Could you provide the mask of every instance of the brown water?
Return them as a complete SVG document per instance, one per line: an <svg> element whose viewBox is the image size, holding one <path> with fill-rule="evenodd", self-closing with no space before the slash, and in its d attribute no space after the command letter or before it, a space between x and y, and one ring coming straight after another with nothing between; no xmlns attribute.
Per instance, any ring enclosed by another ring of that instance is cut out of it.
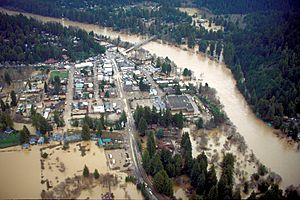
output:
<svg viewBox="0 0 300 200"><path fill-rule="evenodd" d="M291 184L298 185L300 182L300 173L297 166L300 164L300 154L295 151L295 147L282 140L279 139L273 134L274 130L258 119L250 109L241 93L237 89L235 85L236 83L230 70L222 64L210 60L202 55L194 53L188 51L184 51L179 48L169 45L156 42L151 42L144 46L144 48L154 54L165 57L167 56L177 64L181 68L187 67L193 70L199 79L202 73L203 81L208 83L211 87L215 88L226 113L237 129L244 137L250 149L252 149L259 160L268 167L277 173L281 175L283 179L282 186L287 186ZM88 31L93 31L98 34L109 36L113 38L120 36L121 40L135 43L144 39L141 36L125 34L114 32L107 28L103 28L95 25L88 24L53 18L40 16L26 13L22 14L33 17L44 22L53 21L62 23L66 26L76 26ZM0 10L9 14L16 14L19 12L8 11L4 9L0 8Z"/></svg>
<svg viewBox="0 0 300 200"><path fill-rule="evenodd" d="M108 173L115 174L119 177L119 184L111 187L111 190L117 199L143 199L141 192L137 190L136 186L131 183L125 183L125 178L127 174L123 172L115 171L110 170L106 164L106 158L103 148L99 148L94 142L81 142L82 145L86 146L86 154L83 158L77 145L78 143L70 144L70 147L66 152L59 147L44 150L43 152L47 152L49 155L44 164L45 169L41 170L40 155L40 148L44 146L34 146L30 147L30 150L22 150L20 146L8 148L0 150L0 181L0 199L37 199L41 197L40 195L42 190L46 190L46 184L41 185L41 180L50 180L51 185L55 186L59 183L63 182L67 177L73 177L76 175L81 175L84 165L88 166L91 173L97 168L100 174L104 174ZM102 193L103 194L109 191L108 187L98 186L89 190L83 190L80 195L80 199L85 199L88 197L94 199L100 198ZM65 171L61 172L58 169L59 163L63 163L65 167Z"/></svg>
<svg viewBox="0 0 300 200"><path fill-rule="evenodd" d="M40 194L42 190L40 171L40 157L39 146L34 146L31 151L27 150L21 152L21 147L17 147L7 148L0 151L0 181L1 179L0 188L0 199L12 199L21 198L25 199L40 198ZM1 152L5 150L15 150L11 152Z"/></svg>

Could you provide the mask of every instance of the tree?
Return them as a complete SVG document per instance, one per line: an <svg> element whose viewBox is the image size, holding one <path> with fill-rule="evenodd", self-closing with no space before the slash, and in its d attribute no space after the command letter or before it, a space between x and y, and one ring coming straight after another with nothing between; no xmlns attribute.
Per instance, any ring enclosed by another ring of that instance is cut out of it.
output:
<svg viewBox="0 0 300 200"><path fill-rule="evenodd" d="M83 176L85 177L89 177L89 170L87 166L85 164L83 171Z"/></svg>
<svg viewBox="0 0 300 200"><path fill-rule="evenodd" d="M249 190L249 184L247 180L244 184L244 187L243 192L246 194L248 194Z"/></svg>
<svg viewBox="0 0 300 200"><path fill-rule="evenodd" d="M64 126L64 122L63 121L60 117L60 113L57 111L52 112L54 113L54 121L57 125L57 127L61 127Z"/></svg>
<svg viewBox="0 0 300 200"><path fill-rule="evenodd" d="M183 161L181 156L179 154L175 154L174 158L173 159L174 164L175 168L175 176L179 176L181 173Z"/></svg>
<svg viewBox="0 0 300 200"><path fill-rule="evenodd" d="M32 124L38 131L39 129L44 136L47 132L54 130L53 129L52 127L45 118L39 113L35 113L35 114L31 116L32 120Z"/></svg>
<svg viewBox="0 0 300 200"><path fill-rule="evenodd" d="M175 84L175 94L177 95L181 95L182 93L180 89L180 87L178 83L176 86Z"/></svg>
<svg viewBox="0 0 300 200"><path fill-rule="evenodd" d="M212 165L209 170L207 174L206 183L206 189L205 187L206 193L209 193L212 187L215 186L216 186L217 182L217 178L215 169L214 165Z"/></svg>
<svg viewBox="0 0 300 200"><path fill-rule="evenodd" d="M5 104L3 100L1 98L0 101L1 109L3 112L7 109Z"/></svg>
<svg viewBox="0 0 300 200"><path fill-rule="evenodd" d="M61 81L59 76L55 76L53 82L54 87L54 91L53 91L55 95L58 95L60 93L61 87Z"/></svg>
<svg viewBox="0 0 300 200"><path fill-rule="evenodd" d="M120 121L126 123L127 121L127 117L125 111L123 110L121 114Z"/></svg>
<svg viewBox="0 0 300 200"><path fill-rule="evenodd" d="M219 196L223 196L222 197L231 199L232 197L233 180L234 164L234 158L232 154L228 153L224 156L222 164L222 173L220 179L218 183L218 192Z"/></svg>
<svg viewBox="0 0 300 200"><path fill-rule="evenodd" d="M282 191L283 190L279 189L279 186L275 184L273 184L269 190L266 190L268 191L259 198L262 200L270 200L268 199L277 200L282 200L283 198Z"/></svg>
<svg viewBox="0 0 300 200"><path fill-rule="evenodd" d="M157 191L170 197L173 195L173 189L172 182L165 170L160 170L159 172L155 174L153 181L154 183L154 187L155 187Z"/></svg>
<svg viewBox="0 0 300 200"><path fill-rule="evenodd" d="M11 78L8 72L6 70L4 74L4 79L7 84L10 85L12 80L11 79Z"/></svg>
<svg viewBox="0 0 300 200"><path fill-rule="evenodd" d="M205 53L206 53L206 52L208 45L207 41L203 40L201 40L199 46L199 51Z"/></svg>
<svg viewBox="0 0 300 200"><path fill-rule="evenodd" d="M108 90L105 92L105 93L104 97L107 98L111 97L110 96L110 94Z"/></svg>
<svg viewBox="0 0 300 200"><path fill-rule="evenodd" d="M185 76L189 76L189 78L192 74L191 70L190 70L186 68L184 68L182 75Z"/></svg>
<svg viewBox="0 0 300 200"><path fill-rule="evenodd" d="M218 200L219 199L218 196L219 198L218 194L218 190L216 185L214 185L209 191L207 199L210 200Z"/></svg>
<svg viewBox="0 0 300 200"><path fill-rule="evenodd" d="M28 143L29 143L30 132L29 131L25 125L24 125L22 130L20 132L20 142L21 144Z"/></svg>
<svg viewBox="0 0 300 200"><path fill-rule="evenodd" d="M17 99L16 94L14 90L12 90L10 94L11 100L11 105L12 107L17 106Z"/></svg>
<svg viewBox="0 0 300 200"><path fill-rule="evenodd" d="M142 156L142 163L143 167L148 175L151 171L151 161L149 153L147 149L145 150L144 151L144 152Z"/></svg>
<svg viewBox="0 0 300 200"><path fill-rule="evenodd" d="M198 129L202 129L204 127L203 124L203 120L200 116L196 123L196 125Z"/></svg>
<svg viewBox="0 0 300 200"><path fill-rule="evenodd" d="M160 139L164 137L164 134L163 129L159 129L156 134L156 136L159 140Z"/></svg>
<svg viewBox="0 0 300 200"><path fill-rule="evenodd" d="M180 112L175 114L173 117L173 123L177 128L181 129L183 128L183 124L184 120L183 114L180 110Z"/></svg>
<svg viewBox="0 0 300 200"><path fill-rule="evenodd" d="M152 132L149 132L147 135L147 149L149 153L150 158L151 158L155 155L156 149L156 147L154 137Z"/></svg>
<svg viewBox="0 0 300 200"><path fill-rule="evenodd" d="M161 170L164 169L159 154L155 154L151 161L151 175L154 175Z"/></svg>
<svg viewBox="0 0 300 200"><path fill-rule="evenodd" d="M48 85L45 81L44 84L44 93L46 93L47 95L48 91Z"/></svg>
<svg viewBox="0 0 300 200"><path fill-rule="evenodd" d="M94 178L97 179L101 176L100 175L97 169L95 169L94 174Z"/></svg>
<svg viewBox="0 0 300 200"><path fill-rule="evenodd" d="M257 198L256 199L256 194L253 190L252 192L248 198L248 200L256 200Z"/></svg>
<svg viewBox="0 0 300 200"><path fill-rule="evenodd" d="M88 140L90 139L90 129L88 125L89 124L83 123L81 135L83 140L87 141Z"/></svg>
<svg viewBox="0 0 300 200"><path fill-rule="evenodd" d="M144 118L143 116L142 118L140 118L138 125L138 131L139 131L141 135L145 135L145 132L147 128L147 123L145 119Z"/></svg>

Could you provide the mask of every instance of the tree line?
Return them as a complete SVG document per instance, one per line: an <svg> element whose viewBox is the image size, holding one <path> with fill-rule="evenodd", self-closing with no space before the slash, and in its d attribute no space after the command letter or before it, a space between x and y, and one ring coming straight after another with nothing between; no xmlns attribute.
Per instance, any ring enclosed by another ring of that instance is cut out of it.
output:
<svg viewBox="0 0 300 200"><path fill-rule="evenodd" d="M135 121L135 125L138 130L143 137L145 135L149 125L155 124L164 127L174 126L180 129L183 129L184 117L182 112L172 114L170 109L166 109L158 111L154 105L151 110L151 108L147 106L143 107L138 105L136 109L135 110L133 117Z"/></svg>
<svg viewBox="0 0 300 200"><path fill-rule="evenodd" d="M252 106L257 115L265 121L271 123L276 128L280 128L285 131L295 139L300 128L295 123L284 123L284 116L295 117L300 113L300 79L299 56L300 35L299 37L300 25L300 15L297 13L289 12L285 13L279 12L266 12L264 13L257 13L251 14L245 17L246 28L243 30L238 29L225 39L224 56L225 63L231 68L237 82L238 89L242 92L246 99Z"/></svg>
<svg viewBox="0 0 300 200"><path fill-rule="evenodd" d="M43 62L50 58L53 58L57 60L61 60L63 59L62 55L66 55L73 60L77 60L84 59L90 56L105 52L104 48L94 41L93 36L80 29L72 28L66 28L57 23L41 23L31 18L29 19L23 15L11 16L0 13L0 41L1 45L0 50L0 62L36 63L39 62ZM74 38L76 38L76 43L74 39Z"/></svg>

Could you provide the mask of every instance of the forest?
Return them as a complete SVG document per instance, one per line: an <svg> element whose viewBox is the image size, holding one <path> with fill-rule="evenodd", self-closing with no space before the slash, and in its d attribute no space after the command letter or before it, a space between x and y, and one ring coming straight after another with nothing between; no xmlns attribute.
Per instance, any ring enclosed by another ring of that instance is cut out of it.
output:
<svg viewBox="0 0 300 200"><path fill-rule="evenodd" d="M203 7L207 8L215 14L245 14L264 11L271 11L286 10L290 9L290 5L295 2L296 4L296 1L292 0L193 0L194 4L198 7Z"/></svg>
<svg viewBox="0 0 300 200"><path fill-rule="evenodd" d="M256 13L248 15L245 19L246 29L234 31L225 39L224 60L231 69L237 81L237 86L244 95L259 117L268 122L272 123L275 128L288 129L291 136L296 138L299 129L296 125L284 123L284 116L295 117L300 113L300 56L300 15L295 13L283 13L279 12L273 13Z"/></svg>
<svg viewBox="0 0 300 200"><path fill-rule="evenodd" d="M237 81L237 86L258 117L274 127L279 128L295 139L300 129L299 116L300 112L299 85L300 32L299 17L300 3L296 0L262 0L244 0L240 1L234 0L193 0L194 6L207 8L217 15L210 20L224 27L224 31L211 32L194 25L190 16L176 9L184 0L170 1L150 1L151 9L141 6L137 6L142 0L123 1L117 0L110 2L104 0L76 1L59 1L39 0L21 1L11 0L1 2L0 5L14 8L38 14L56 17L66 17L72 20L97 24L110 27L118 31L122 29L134 33L156 35L161 39L177 44L187 43L189 49L199 45L199 51L213 55L215 43L217 56L221 53L222 45L224 45L224 61L232 71ZM230 20L230 14L244 14L240 23ZM101 1L101 7L97 6Z"/></svg>
<svg viewBox="0 0 300 200"><path fill-rule="evenodd" d="M34 63L43 62L51 58L58 60L62 60L64 55L73 60L78 60L85 59L90 56L105 52L104 48L94 41L93 36L80 29L70 28L65 28L61 25L57 23L46 23L44 24L33 19L29 19L26 17L21 15L15 16L11 16L3 14L0 14L0 41L1 45L0 50L0 62Z"/></svg>

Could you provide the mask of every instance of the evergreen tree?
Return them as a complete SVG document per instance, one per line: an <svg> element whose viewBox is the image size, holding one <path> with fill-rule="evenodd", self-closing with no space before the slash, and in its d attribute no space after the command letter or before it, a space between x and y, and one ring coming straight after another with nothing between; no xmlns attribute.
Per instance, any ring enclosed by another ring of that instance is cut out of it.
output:
<svg viewBox="0 0 300 200"><path fill-rule="evenodd" d="M219 199L217 186L215 184L209 191L207 198L209 200L218 200Z"/></svg>
<svg viewBox="0 0 300 200"><path fill-rule="evenodd" d="M143 116L139 121L138 126L138 130L143 137L145 134L145 132L147 128L147 123L145 119L144 118Z"/></svg>
<svg viewBox="0 0 300 200"><path fill-rule="evenodd" d="M204 127L203 122L203 120L200 116L196 123L196 125L198 129L202 129Z"/></svg>
<svg viewBox="0 0 300 200"><path fill-rule="evenodd" d="M44 93L46 93L47 95L48 91L48 87L47 82L44 82Z"/></svg>
<svg viewBox="0 0 300 200"><path fill-rule="evenodd" d="M90 139L90 128L89 127L85 122L82 127L82 132L81 133L82 139L86 141Z"/></svg>
<svg viewBox="0 0 300 200"><path fill-rule="evenodd" d="M149 153L150 158L151 158L155 155L156 149L156 147L154 137L152 132L149 132L147 135L147 149Z"/></svg>
<svg viewBox="0 0 300 200"><path fill-rule="evenodd" d="M11 79L11 78L8 72L6 70L4 74L4 79L7 84L10 85L12 80Z"/></svg>
<svg viewBox="0 0 300 200"><path fill-rule="evenodd" d="M17 99L16 94L14 90L12 90L10 94L11 100L11 105L12 107L17 106Z"/></svg>
<svg viewBox="0 0 300 200"><path fill-rule="evenodd" d="M22 130L20 132L20 142L21 144L28 143L29 143L30 132L29 131L25 125L24 125Z"/></svg>
<svg viewBox="0 0 300 200"><path fill-rule="evenodd" d="M214 165L212 165L209 170L207 174L206 183L206 189L205 187L206 193L210 193L209 192L213 186L216 186L217 182L217 178L215 169Z"/></svg>
<svg viewBox="0 0 300 200"><path fill-rule="evenodd" d="M164 169L163 166L162 162L161 162L159 154L154 154L156 155L152 158L151 163L151 174L154 175L160 171L160 170Z"/></svg>
<svg viewBox="0 0 300 200"><path fill-rule="evenodd" d="M154 187L155 187L157 191L170 197L173 196L173 187L172 182L165 170L160 170L159 172L155 174L153 181L154 183Z"/></svg>
<svg viewBox="0 0 300 200"><path fill-rule="evenodd" d="M89 170L87 166L85 164L83 171L83 176L85 177L89 177Z"/></svg>
<svg viewBox="0 0 300 200"><path fill-rule="evenodd" d="M151 160L148 150L146 149L143 154L142 157L142 163L143 167L148 175L149 174L151 173Z"/></svg>
<svg viewBox="0 0 300 200"><path fill-rule="evenodd" d="M97 169L95 169L94 174L94 178L97 179L101 176L100 175Z"/></svg>

